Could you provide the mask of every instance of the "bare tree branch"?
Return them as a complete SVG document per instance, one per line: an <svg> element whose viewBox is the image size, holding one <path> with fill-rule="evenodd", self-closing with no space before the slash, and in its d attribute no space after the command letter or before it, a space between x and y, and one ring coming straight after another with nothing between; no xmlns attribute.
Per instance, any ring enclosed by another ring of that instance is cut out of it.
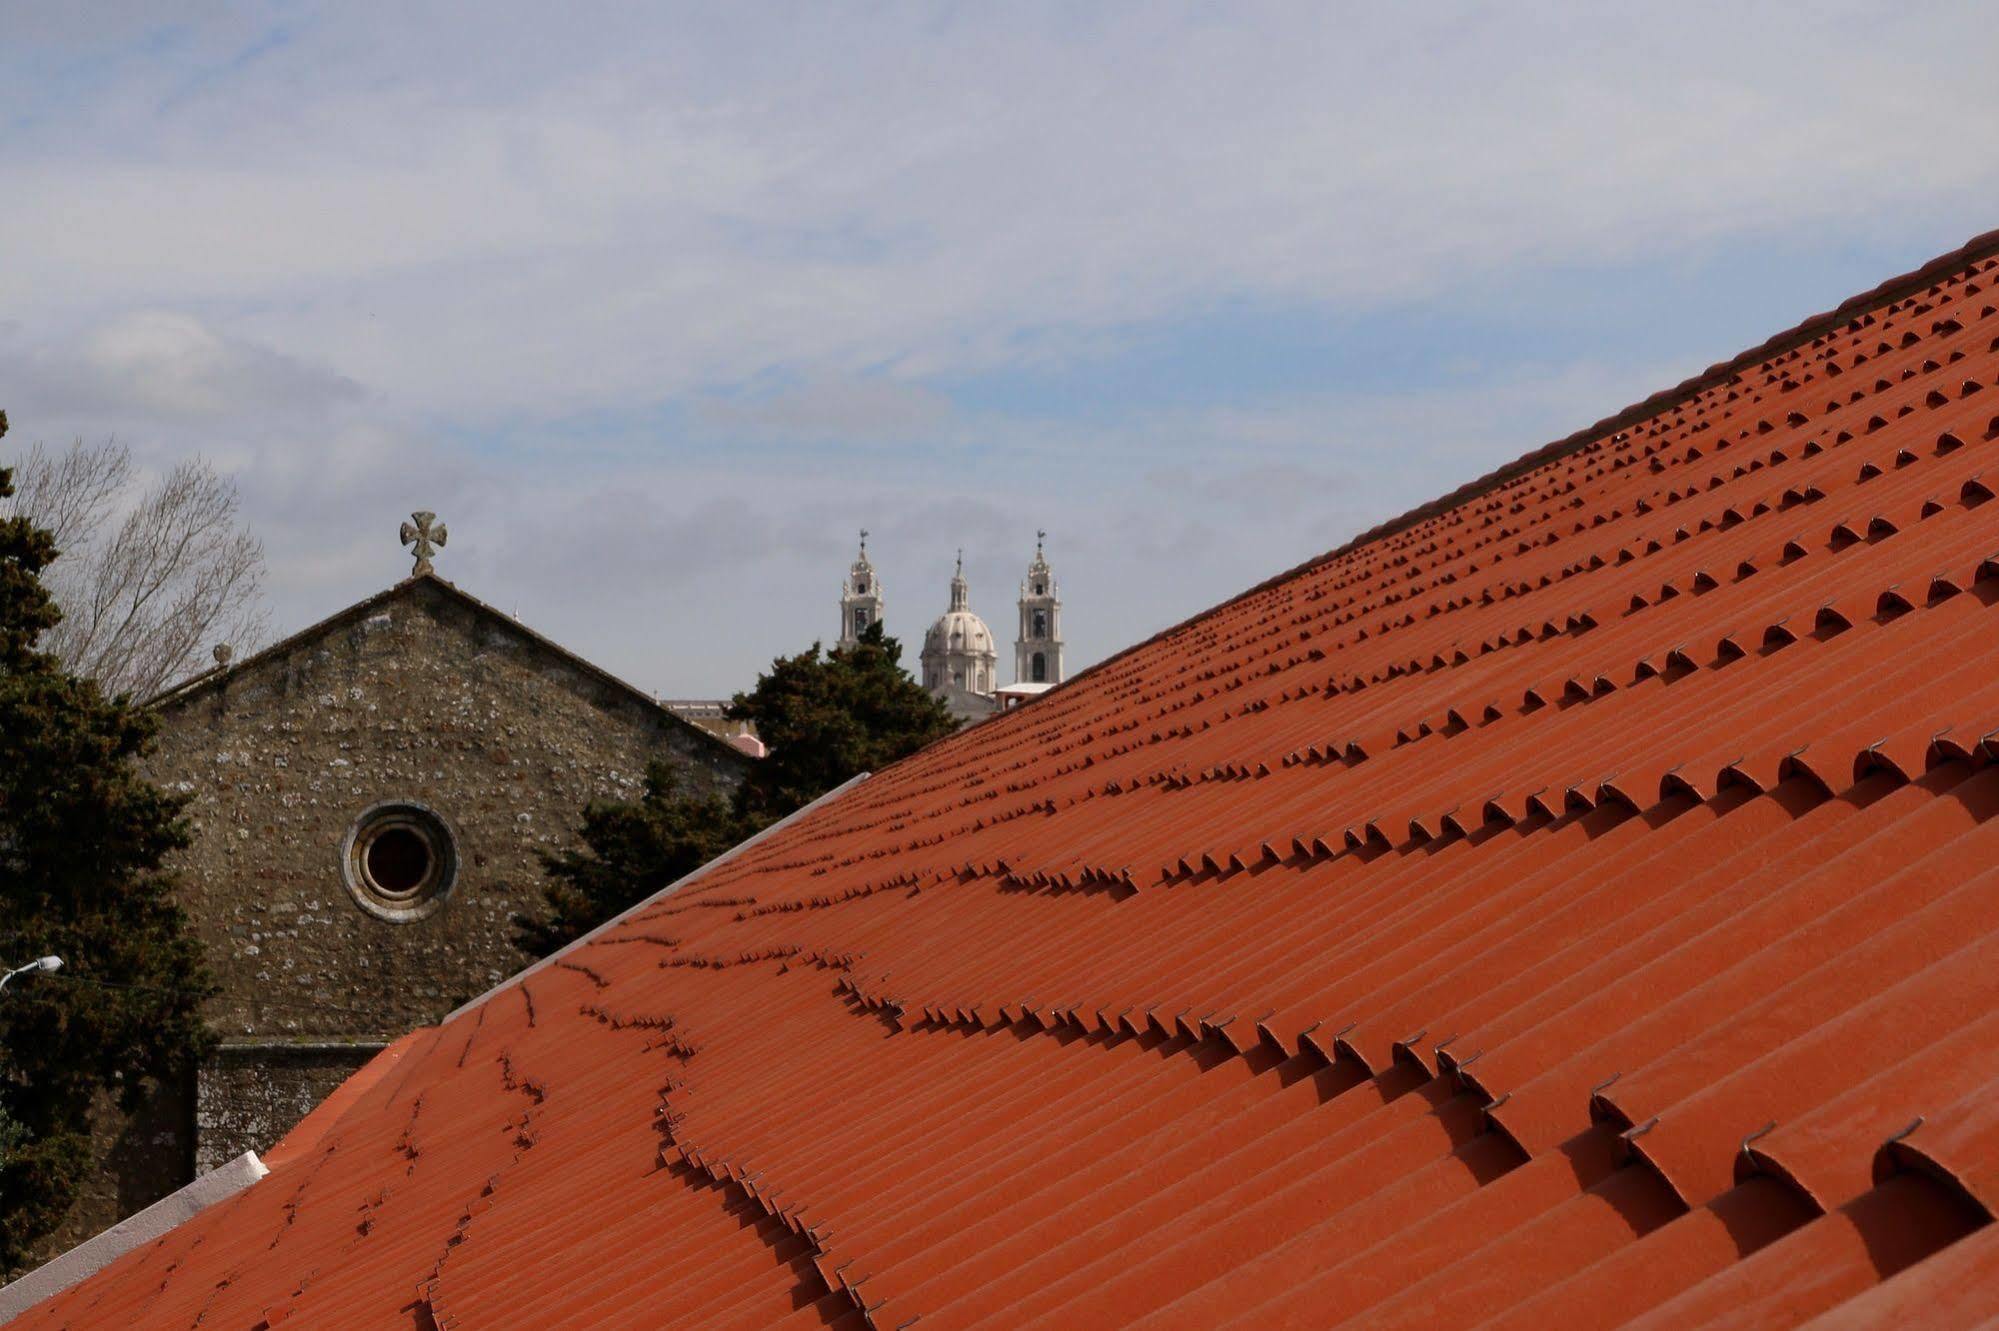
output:
<svg viewBox="0 0 1999 1331"><path fill-rule="evenodd" d="M267 629L262 603L264 564L262 545L242 524L234 485L200 458L181 463L149 487L138 484L128 450L112 442L92 446L79 440L59 454L35 445L16 466L17 493L9 506L55 532L62 553L44 578L66 615L41 643L78 673L95 677L107 691L147 696L206 664L206 649L224 641L242 652L256 647Z"/></svg>
<svg viewBox="0 0 1999 1331"><path fill-rule="evenodd" d="M80 438L57 454L38 441L14 465L15 494L11 510L33 516L39 526L50 532L59 551L67 551L101 531L119 496L132 484L132 466L129 450L111 439L100 445L87 445Z"/></svg>

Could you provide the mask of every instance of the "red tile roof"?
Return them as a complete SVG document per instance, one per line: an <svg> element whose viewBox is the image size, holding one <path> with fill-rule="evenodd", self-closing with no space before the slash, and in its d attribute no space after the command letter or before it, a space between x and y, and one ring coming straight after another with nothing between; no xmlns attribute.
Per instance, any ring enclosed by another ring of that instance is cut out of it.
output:
<svg viewBox="0 0 1999 1331"><path fill-rule="evenodd" d="M1143 644L1040 699L878 775L453 1020L407 1038L273 1152L267 1178L23 1317L19 1326L796 1327L1560 1326L1962 1323L1999 1314L1999 671L1999 384L1999 243L1990 237L1570 441Z"/></svg>

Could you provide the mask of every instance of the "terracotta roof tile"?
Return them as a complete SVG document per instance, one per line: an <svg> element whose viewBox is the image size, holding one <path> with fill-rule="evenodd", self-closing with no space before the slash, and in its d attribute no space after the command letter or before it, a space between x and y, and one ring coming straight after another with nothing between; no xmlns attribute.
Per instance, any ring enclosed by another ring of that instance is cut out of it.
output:
<svg viewBox="0 0 1999 1331"><path fill-rule="evenodd" d="M1032 703L862 782L439 1028L400 1041L271 1153L270 1176L23 1317L20 1326L892 1326L897 1327L1607 1325L1971 1323L1999 1313L1999 1024L1999 681L1999 527L1993 519L1999 338L1990 237L1107 661Z"/></svg>

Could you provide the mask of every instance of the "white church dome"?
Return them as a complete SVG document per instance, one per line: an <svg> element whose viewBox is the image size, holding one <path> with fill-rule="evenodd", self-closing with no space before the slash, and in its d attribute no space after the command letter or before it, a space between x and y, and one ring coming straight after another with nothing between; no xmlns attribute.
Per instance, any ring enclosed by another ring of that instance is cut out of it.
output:
<svg viewBox="0 0 1999 1331"><path fill-rule="evenodd" d="M926 632L923 653L986 655L996 653L993 635L981 617L968 609L948 611L939 617Z"/></svg>
<svg viewBox="0 0 1999 1331"><path fill-rule="evenodd" d="M968 587L962 572L962 550L951 584L950 608L931 625L925 636L921 657L924 687L944 698L962 718L974 713L960 710L967 696L990 700L997 686L997 655L993 635L984 620L970 610Z"/></svg>
<svg viewBox="0 0 1999 1331"><path fill-rule="evenodd" d="M998 643L988 623L971 610L961 548L950 584L950 605L924 632L920 654L921 685L961 722L982 720L1000 710ZM1046 531L1037 531L1035 556L1021 585L1013 703L1063 681L1060 593L1041 545ZM841 647L852 649L865 632L882 621L883 591L867 552L867 531L863 528L858 554L841 589Z"/></svg>

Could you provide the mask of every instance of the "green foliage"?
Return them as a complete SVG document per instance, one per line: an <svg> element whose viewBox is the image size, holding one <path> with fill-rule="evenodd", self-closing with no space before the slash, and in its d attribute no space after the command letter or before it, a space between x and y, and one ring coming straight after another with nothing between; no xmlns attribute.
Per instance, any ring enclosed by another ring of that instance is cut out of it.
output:
<svg viewBox="0 0 1999 1331"><path fill-rule="evenodd" d="M797 809L862 771L877 771L956 729L946 706L919 685L900 665L901 646L876 622L865 630L855 646L823 653L819 644L797 655L777 658L752 692L736 694L727 713L731 719L751 721L769 751L746 780L739 804L759 826Z"/></svg>
<svg viewBox="0 0 1999 1331"><path fill-rule="evenodd" d="M739 815L724 797L681 794L675 768L657 760L649 766L644 795L637 803L593 802L584 810L580 847L544 855L546 918L518 921L517 945L536 955L549 953L675 881L741 839Z"/></svg>
<svg viewBox="0 0 1999 1331"><path fill-rule="evenodd" d="M900 667L900 645L875 623L852 648L823 652L819 644L797 655L777 658L752 691L735 695L727 713L732 719L752 721L770 753L754 765L731 800L680 792L673 769L662 763L650 767L645 793L637 803L596 802L585 809L578 847L545 856L547 916L542 921L519 920L517 943L532 954L545 955L650 896L734 845L863 771L876 771L954 730L956 723L945 708Z"/></svg>
<svg viewBox="0 0 1999 1331"><path fill-rule="evenodd" d="M61 973L17 978L0 996L0 1209L0 1269L21 1266L34 1242L60 1222L92 1164L88 1114L95 1096L108 1090L129 1106L142 1094L144 1079L181 1075L211 1047L198 1007L213 988L161 865L166 854L186 843L180 800L140 779L133 766L152 738L152 719L125 699L106 699L92 682L67 674L54 658L35 649L36 639L59 618L39 578L56 553L46 533L18 516L0 521L0 957L10 966L51 952L65 959ZM0 468L0 498L11 492L8 473Z"/></svg>
<svg viewBox="0 0 1999 1331"><path fill-rule="evenodd" d="M22 517L0 517L0 668L7 668L22 660L40 634L57 623L61 615L40 583L39 573L57 557L52 537ZM0 499L12 496L11 472L0 467ZM0 412L0 437L4 437L7 428L5 412Z"/></svg>

